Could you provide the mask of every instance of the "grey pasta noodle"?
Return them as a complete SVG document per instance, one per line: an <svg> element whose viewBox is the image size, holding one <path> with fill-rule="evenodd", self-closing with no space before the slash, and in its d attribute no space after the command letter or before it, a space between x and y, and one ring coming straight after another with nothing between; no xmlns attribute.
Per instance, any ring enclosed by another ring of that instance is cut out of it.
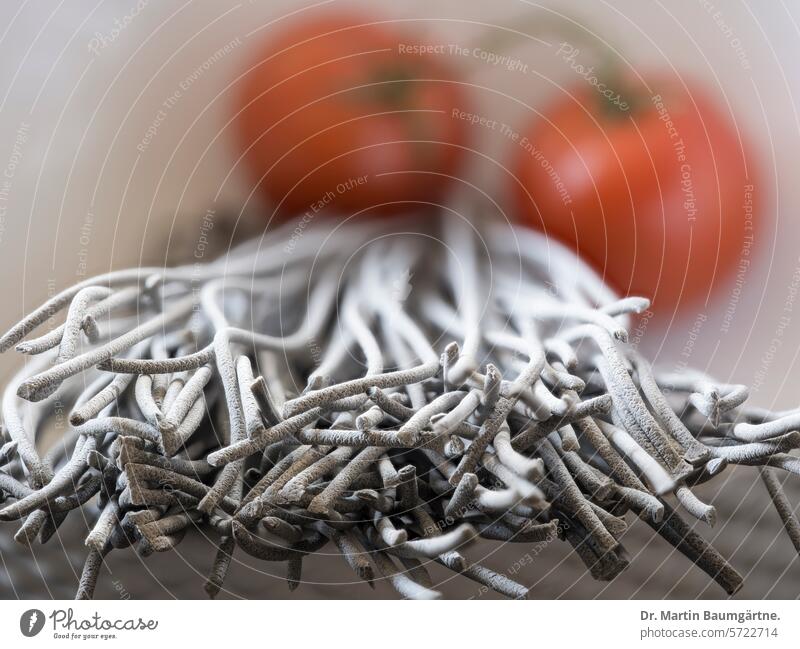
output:
<svg viewBox="0 0 800 649"><path fill-rule="evenodd" d="M435 563L512 599L526 597L529 588L468 558L472 543L567 541L595 579L616 579L629 563L623 543L630 511L732 595L741 587L743 577L686 521L692 517L712 526L718 514L692 490L733 464L756 465L794 546L800 548L800 526L780 483L800 470L798 412L774 413L746 406L746 387L718 383L698 372L661 374L626 343L630 316L648 309L646 298L619 298L571 254L534 232L476 218L472 224L446 216L404 221L402 231L391 232L384 223L314 221L286 248L289 224L200 267L131 269L90 279L52 298L0 338L0 346L36 357L3 390L3 445L0 449L0 521L17 521L19 543L46 542L68 515L80 509L92 523L77 598L91 597L108 553L134 546L141 556L174 549L194 526L207 525L217 537L205 589L211 598L224 589L233 554L243 552L265 561L284 562L290 591L303 583L303 558L331 544L360 581L386 580L404 597L427 599L440 597L427 570ZM43 454L39 447L57 400L70 406L69 426L62 443ZM65 324L25 341L57 312L65 310Z"/></svg>

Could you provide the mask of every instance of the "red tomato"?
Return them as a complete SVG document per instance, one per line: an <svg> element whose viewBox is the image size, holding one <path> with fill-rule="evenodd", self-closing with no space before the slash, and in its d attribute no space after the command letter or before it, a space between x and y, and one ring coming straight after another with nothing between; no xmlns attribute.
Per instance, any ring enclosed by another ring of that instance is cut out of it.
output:
<svg viewBox="0 0 800 649"><path fill-rule="evenodd" d="M466 122L451 117L453 108L464 109L463 91L456 74L445 65L444 52L420 49L418 40L388 22L379 25L367 17L343 14L328 14L274 29L275 37L266 42L242 82L234 125L250 174L284 215L307 211L312 205L334 203L341 209L358 210L381 204L383 211L408 208L402 201L440 201L448 186L446 175L457 174L464 150Z"/></svg>
<svg viewBox="0 0 800 649"><path fill-rule="evenodd" d="M602 273L607 281L621 293L642 295L651 298L662 312L705 299L728 279L749 251L745 238L752 236L752 216L744 206L754 206L756 191L752 163L729 116L694 85L687 91L677 80L657 79L650 84L654 94L635 93L626 112L605 99L594 87L582 84L535 119L516 147L512 166L517 209L527 222L568 244Z"/></svg>

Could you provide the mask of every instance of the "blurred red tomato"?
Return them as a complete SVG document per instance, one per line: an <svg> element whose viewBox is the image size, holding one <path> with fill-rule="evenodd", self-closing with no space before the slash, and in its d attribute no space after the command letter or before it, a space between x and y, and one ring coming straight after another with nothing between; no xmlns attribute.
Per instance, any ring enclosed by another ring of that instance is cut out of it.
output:
<svg viewBox="0 0 800 649"><path fill-rule="evenodd" d="M656 94L630 93L627 111L604 98L595 87L583 84L544 111L522 135L515 150L513 164L516 206L527 222L570 245L604 274L606 280L621 293L649 296L664 312L705 298L725 281L750 249L745 238L752 236L752 212L756 191L751 161L730 118L695 85L686 90L678 80L654 79L650 86Z"/></svg>
<svg viewBox="0 0 800 649"><path fill-rule="evenodd" d="M463 155L466 123L451 116L452 109L465 107L458 76L445 64L443 48L429 48L390 23L374 24L367 17L343 14L331 14L276 27L243 80L234 124L249 172L283 214L307 211L311 205L334 203L342 209L358 210L382 203L383 210L402 209L403 205L390 205L398 201L439 201L449 186L445 175L456 174Z"/></svg>

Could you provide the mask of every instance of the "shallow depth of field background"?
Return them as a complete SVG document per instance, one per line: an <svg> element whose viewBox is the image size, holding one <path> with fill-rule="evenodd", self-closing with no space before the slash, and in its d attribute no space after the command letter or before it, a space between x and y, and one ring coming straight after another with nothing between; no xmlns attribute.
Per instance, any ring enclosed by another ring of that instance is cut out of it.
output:
<svg viewBox="0 0 800 649"><path fill-rule="evenodd" d="M283 0L217 1L76 0L68 2L5 0L0 10L0 328L5 329L51 294L91 274L132 265L174 263L196 248L203 214L213 209L217 225L209 247L226 248L229 234L259 231L260 204L236 168L225 125L229 108L226 87L245 61L254 42L280 27L284 17L313 3ZM758 385L751 398L755 404L778 409L800 406L800 303L787 310L800 282L800 183L796 182L800 152L800 4L796 1L681 0L672 2L549 2L542 5L565 13L600 34L642 68L670 66L705 81L754 144L768 189L762 212L755 215L757 253L740 286L666 326L647 326L639 345L654 362L668 368L690 364L724 380ZM634 556L646 546L646 555L614 584L594 583L564 543L554 543L538 556L526 555L526 547L493 544L474 549L469 557L494 552L486 563L498 571L512 572L539 597L719 597L721 591L700 571L637 522L629 549ZM800 565L755 472L730 471L698 492L718 506L720 523L711 531L698 527L746 577L743 597L798 597ZM202 580L213 555L200 537L173 552L141 561L131 552L115 552L97 587L97 597L202 597ZM406 20L410 30L469 45L490 24L511 25L535 4L517 0L406 2L362 2L380 15ZM12 543L10 524L2 524L0 597L70 597L77 578L80 537L62 528L62 548L55 539L29 556ZM554 90L538 78L473 62L478 110L510 123L526 118L504 92L542 109ZM363 584L334 589L326 585L349 577L341 558L321 556L308 559L305 576L325 584L303 583L297 597L370 597L373 593ZM227 584L231 597L288 597L284 581L269 575L271 565L236 565ZM519 45L512 52L548 78L574 84L574 73L545 46ZM491 596L466 580L455 579L441 586L450 597ZM477 142L488 155L503 156L505 137L489 132ZM0 359L0 377L7 377L19 359L11 353ZM794 503L800 501L796 479L787 488ZM493 179L483 173L477 180L489 190ZM391 595L379 585L377 596Z"/></svg>

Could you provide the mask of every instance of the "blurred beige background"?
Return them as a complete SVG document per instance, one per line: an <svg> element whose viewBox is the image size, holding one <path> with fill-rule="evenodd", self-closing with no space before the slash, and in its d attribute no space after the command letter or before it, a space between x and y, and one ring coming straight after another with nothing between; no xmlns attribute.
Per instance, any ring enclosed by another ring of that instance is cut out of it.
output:
<svg viewBox="0 0 800 649"><path fill-rule="evenodd" d="M178 257L182 241L197 239L201 215L211 208L247 232L258 228L263 209L240 174L227 139L230 108L227 87L258 38L280 29L286 15L337 2L170 0L5 0L0 7L0 260L0 328L10 325L52 293L91 274L142 263L168 263ZM800 153L800 2L719 0L555 2L408 1L352 3L406 22L410 30L469 45L494 25L519 26L519 17L535 10L564 13L609 41L637 69L667 66L702 80L728 107L738 126L754 144L772 193L756 221L758 257L746 273L740 294L731 292L667 328L649 327L640 344L654 361L668 367L686 361L725 380L759 385L752 398L760 405L777 408L799 407L800 314L791 314L777 345L773 342L800 264L800 183L796 182ZM800 564L760 494L764 491L752 472L741 472L705 490L720 508L719 546L742 572L751 571L744 595L798 597ZM637 562L621 584L604 587L581 577L582 565L559 548L525 568L526 582L542 581L539 596L719 596L718 591L680 557L671 557L662 543L647 549L668 562L648 578L661 559ZM535 108L544 107L559 83L574 81L572 73L541 45L521 43L513 52L541 73L524 78L499 68L476 64L472 72L481 111L511 122L525 118L523 107L506 96L523 96ZM199 578L177 571L162 590L150 590L143 579L124 583L131 596L201 595ZM284 596L283 584L248 570L240 575L238 595ZM34 572L47 553L40 550L35 559L18 559L4 547L3 558L19 584L23 573L33 568L36 593L46 593ZM481 145L489 155L503 156L502 138L489 133ZM688 359L681 354L699 314L705 319ZM514 555L497 555L490 563L502 571L514 563ZM7 376L17 361L12 355L0 359L0 376ZM164 555L147 566L184 565ZM313 596L320 588L306 584L297 595ZM103 585L97 595L114 596L120 592ZM482 174L478 181L489 189L493 179ZM26 596L26 591L3 591L6 596ZM217 238L226 239L230 229L219 228ZM800 491L792 486L793 502L800 502ZM198 550L201 571L208 555ZM731 308L729 328L721 327ZM458 594L461 580L449 590Z"/></svg>

